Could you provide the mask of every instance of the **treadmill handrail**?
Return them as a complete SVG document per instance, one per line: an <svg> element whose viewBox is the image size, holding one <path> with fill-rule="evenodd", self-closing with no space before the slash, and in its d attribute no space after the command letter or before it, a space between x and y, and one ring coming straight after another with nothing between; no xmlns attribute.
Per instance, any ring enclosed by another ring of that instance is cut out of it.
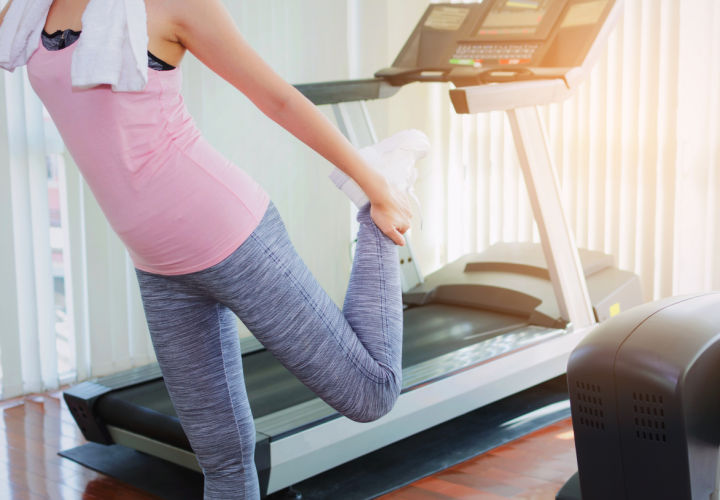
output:
<svg viewBox="0 0 720 500"><path fill-rule="evenodd" d="M370 79L364 79L298 84L293 86L317 106L352 102L373 100L389 98L399 91L399 87L394 87L381 78L374 78Z"/></svg>

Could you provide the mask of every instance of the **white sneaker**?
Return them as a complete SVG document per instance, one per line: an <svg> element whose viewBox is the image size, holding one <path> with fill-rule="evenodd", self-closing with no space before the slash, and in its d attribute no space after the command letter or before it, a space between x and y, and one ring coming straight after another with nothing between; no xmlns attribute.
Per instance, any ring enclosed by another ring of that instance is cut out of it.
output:
<svg viewBox="0 0 720 500"><path fill-rule="evenodd" d="M409 195L420 208L419 201L413 190L413 186L417 178L416 162L426 156L430 149L429 139L422 131L411 129L399 132L373 145L360 149L360 154L368 164L383 174L391 184ZM368 197L351 177L337 168L330 174L330 178L337 187L346 194L355 205L360 208L370 201Z"/></svg>

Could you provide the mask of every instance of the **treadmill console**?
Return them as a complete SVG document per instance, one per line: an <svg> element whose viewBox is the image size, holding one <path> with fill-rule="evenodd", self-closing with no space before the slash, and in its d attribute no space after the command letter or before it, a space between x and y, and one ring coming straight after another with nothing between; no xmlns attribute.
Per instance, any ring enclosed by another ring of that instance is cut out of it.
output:
<svg viewBox="0 0 720 500"><path fill-rule="evenodd" d="M486 0L477 3L467 4L439 3L430 5L392 66L375 73L377 77L384 78L394 86L419 81L450 81L459 86L529 79L562 77L568 69L582 65L614 7L621 0Z"/></svg>

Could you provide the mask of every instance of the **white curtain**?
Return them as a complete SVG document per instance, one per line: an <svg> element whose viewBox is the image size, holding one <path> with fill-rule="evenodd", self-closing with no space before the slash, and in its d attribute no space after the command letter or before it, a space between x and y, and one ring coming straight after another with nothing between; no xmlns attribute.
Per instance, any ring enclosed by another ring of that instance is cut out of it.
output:
<svg viewBox="0 0 720 500"><path fill-rule="evenodd" d="M592 77L569 102L542 108L562 185L563 200L580 246L613 253L621 267L640 273L647 299L720 287L720 266L716 258L720 237L716 230L719 97L720 5L711 0L679 0L626 0L624 17ZM151 362L153 356L131 263L117 237L113 234L29 86L23 69L0 77L0 289L2 397L37 391ZM413 229L412 242L423 271L427 273L465 253L480 250L497 241L536 238L505 115L456 116L450 106L447 84L409 85L393 98L368 104L380 137L409 126L426 130L435 144L431 158L423 162L417 190L423 202L424 225ZM249 172L268 190L284 217L296 247L322 285L341 304L349 272L350 210L343 196L328 186L326 163L262 116L235 90L188 54L183 64L185 99L201 130L218 149ZM289 82L298 83L370 76L377 69L390 64L429 2L425 0L251 0L225 3L248 40ZM48 159L66 162L58 181L64 186L62 199L67 343L58 340L55 323L47 196ZM59 366L71 363L70 379L61 379Z"/></svg>
<svg viewBox="0 0 720 500"><path fill-rule="evenodd" d="M2 154L0 174L0 233L3 239L0 248L0 316L3 320L3 327L0 331L0 360L3 378L3 394L12 395L57 385L57 357L53 355L54 332L52 286L50 270L49 217L45 168L42 112L22 74L18 73L13 75L4 75L0 82L0 115L9 119L0 121L0 150Z"/></svg>

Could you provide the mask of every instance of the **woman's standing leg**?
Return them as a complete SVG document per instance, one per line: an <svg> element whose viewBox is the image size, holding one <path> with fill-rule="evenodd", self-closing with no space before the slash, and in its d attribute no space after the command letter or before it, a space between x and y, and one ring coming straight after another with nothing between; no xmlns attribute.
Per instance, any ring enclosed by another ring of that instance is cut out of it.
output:
<svg viewBox="0 0 720 500"><path fill-rule="evenodd" d="M230 310L183 282L181 277L170 278L137 271L145 312L157 358L167 387L177 414L205 475L205 500L250 499L259 498L259 484L254 462L255 430L244 382L237 319Z"/></svg>
<svg viewBox="0 0 720 500"><path fill-rule="evenodd" d="M271 204L259 226L242 246L226 260L217 265L188 277L196 285L233 310L262 344L297 377L336 410L354 420L369 421L379 418L393 407L401 389L402 311L399 267L395 245L372 223L367 205L359 212L360 229L354 265L346 302L346 317L319 285L295 251L276 208Z"/></svg>

